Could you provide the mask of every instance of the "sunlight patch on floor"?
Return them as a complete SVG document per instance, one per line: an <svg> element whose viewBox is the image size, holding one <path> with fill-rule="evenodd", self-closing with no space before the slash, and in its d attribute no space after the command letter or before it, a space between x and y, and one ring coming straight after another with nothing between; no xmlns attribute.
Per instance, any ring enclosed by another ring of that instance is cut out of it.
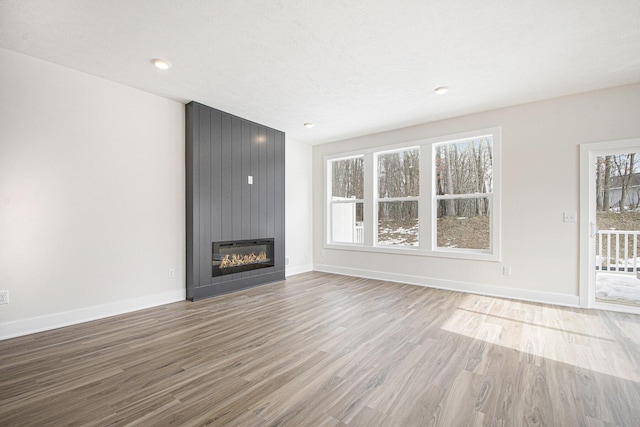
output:
<svg viewBox="0 0 640 427"><path fill-rule="evenodd" d="M532 311L529 303L496 299L489 303L486 297L469 295L441 327L444 330L478 340L505 347L521 352L521 361L529 364L542 365L546 359L629 380L640 382L640 371L631 372L622 370L615 364L608 363L608 355L615 353L622 358L628 358L628 354L612 340L606 337L606 331L601 330L601 320L597 315L593 315L593 322L585 321L584 313L575 313L568 309L557 307L536 307ZM514 335L521 337L518 343L513 339Z"/></svg>

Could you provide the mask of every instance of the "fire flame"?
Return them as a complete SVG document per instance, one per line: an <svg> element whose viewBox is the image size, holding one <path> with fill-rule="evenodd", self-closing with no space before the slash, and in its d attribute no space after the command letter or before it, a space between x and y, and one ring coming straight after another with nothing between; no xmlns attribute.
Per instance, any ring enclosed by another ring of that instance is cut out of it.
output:
<svg viewBox="0 0 640 427"><path fill-rule="evenodd" d="M220 268L235 267L250 264L258 263L266 261L267 259L266 253L263 251L256 255L253 252L249 255L238 255L240 254L225 255L221 261Z"/></svg>

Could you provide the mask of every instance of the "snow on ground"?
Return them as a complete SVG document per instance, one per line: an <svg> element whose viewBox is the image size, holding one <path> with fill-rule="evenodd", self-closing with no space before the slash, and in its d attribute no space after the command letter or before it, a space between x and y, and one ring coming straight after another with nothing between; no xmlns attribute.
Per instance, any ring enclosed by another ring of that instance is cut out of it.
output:
<svg viewBox="0 0 640 427"><path fill-rule="evenodd" d="M418 246L418 226L417 224L408 228L398 226L393 228L380 224L378 234L378 245L383 245L396 246L400 245L407 246Z"/></svg>
<svg viewBox="0 0 640 427"><path fill-rule="evenodd" d="M640 280L635 275L617 274L606 273L598 272L596 276L596 299L605 302L610 302L625 303L640 306Z"/></svg>
<svg viewBox="0 0 640 427"><path fill-rule="evenodd" d="M398 239L392 239L380 240L378 241L378 245L395 245L414 246L418 246L420 242L414 241L416 242L407 242L407 238L400 238Z"/></svg>

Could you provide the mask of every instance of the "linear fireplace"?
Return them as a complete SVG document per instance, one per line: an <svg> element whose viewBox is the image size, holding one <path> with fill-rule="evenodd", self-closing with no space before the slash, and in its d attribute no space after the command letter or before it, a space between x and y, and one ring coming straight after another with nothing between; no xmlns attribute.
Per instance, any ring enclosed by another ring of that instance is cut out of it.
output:
<svg viewBox="0 0 640 427"><path fill-rule="evenodd" d="M213 277L265 268L274 266L274 238L268 239L244 240L213 242L212 271Z"/></svg>

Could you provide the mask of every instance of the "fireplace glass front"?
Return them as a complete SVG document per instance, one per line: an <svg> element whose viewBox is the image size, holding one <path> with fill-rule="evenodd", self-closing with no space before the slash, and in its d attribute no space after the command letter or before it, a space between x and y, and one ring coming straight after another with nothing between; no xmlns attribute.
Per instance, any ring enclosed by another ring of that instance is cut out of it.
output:
<svg viewBox="0 0 640 427"><path fill-rule="evenodd" d="M274 239L244 240L213 242L212 277L270 267L274 267Z"/></svg>

